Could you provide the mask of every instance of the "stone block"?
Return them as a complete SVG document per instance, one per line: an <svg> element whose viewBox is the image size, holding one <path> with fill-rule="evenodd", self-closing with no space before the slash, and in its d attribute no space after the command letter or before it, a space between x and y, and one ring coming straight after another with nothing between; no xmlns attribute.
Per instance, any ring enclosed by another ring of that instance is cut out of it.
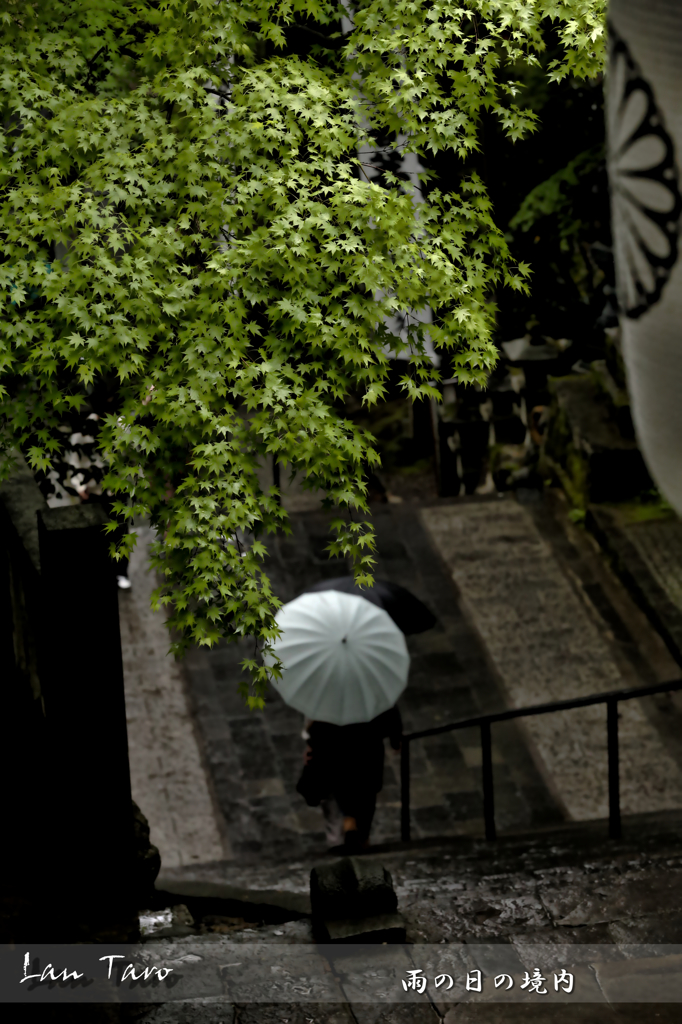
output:
<svg viewBox="0 0 682 1024"><path fill-rule="evenodd" d="M393 887L390 873L379 863L355 857L345 857L328 865L318 866L311 871L311 905L313 917L320 920L331 920L367 917L385 914L394 914L397 910L397 897Z"/></svg>
<svg viewBox="0 0 682 1024"><path fill-rule="evenodd" d="M406 926L402 915L398 913L393 913L360 918L350 918L317 922L315 932L319 941L335 943L403 943L406 939Z"/></svg>
<svg viewBox="0 0 682 1024"><path fill-rule="evenodd" d="M405 941L405 922L397 912L397 899L390 874L381 864L355 857L345 857L329 865L319 866L311 871L311 904L314 933L318 941L337 943L380 943Z"/></svg>

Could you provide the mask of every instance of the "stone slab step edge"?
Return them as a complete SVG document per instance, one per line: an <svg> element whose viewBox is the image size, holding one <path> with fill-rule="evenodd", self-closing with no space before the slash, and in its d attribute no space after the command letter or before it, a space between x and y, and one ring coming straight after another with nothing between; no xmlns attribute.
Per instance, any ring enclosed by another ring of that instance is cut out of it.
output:
<svg viewBox="0 0 682 1024"><path fill-rule="evenodd" d="M258 920L274 924L311 915L310 899L309 895L283 890L253 890L240 886L234 886L224 883L199 880L183 880L179 878L168 878L161 875L156 882L156 902L165 906L174 899L185 904L193 914L193 907L204 914L213 913L234 917L240 916L250 921L249 914L258 914Z"/></svg>
<svg viewBox="0 0 682 1024"><path fill-rule="evenodd" d="M409 856L444 854L461 862L471 860L479 864L489 860L501 861L508 857L511 867L516 858L531 852L536 858L546 855L549 860L558 847L565 855L567 844L575 857L614 858L628 853L665 855L666 851L677 852L682 848L682 811L670 811L628 816L623 823L623 837L619 840L608 839L607 821L571 822L541 830L501 834L494 842L470 837L445 837L377 847L359 856L366 858L389 858L389 864L404 855ZM181 902L197 910L199 915L212 913L248 918L252 914L265 923L275 924L311 916L309 894L281 889L257 889L215 881L166 876L162 873L156 881L156 894L158 906ZM234 862L205 864L207 870L236 868ZM193 875L202 870L202 865L193 865Z"/></svg>

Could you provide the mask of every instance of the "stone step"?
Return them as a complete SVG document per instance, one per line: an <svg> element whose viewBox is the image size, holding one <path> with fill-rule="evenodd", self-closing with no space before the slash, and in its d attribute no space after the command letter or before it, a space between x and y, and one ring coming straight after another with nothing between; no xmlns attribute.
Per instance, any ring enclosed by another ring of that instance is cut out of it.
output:
<svg viewBox="0 0 682 1024"><path fill-rule="evenodd" d="M568 869L585 861L595 864L617 863L628 859L662 861L669 857L680 857L682 846L682 810L631 815L623 820L623 834L620 840L608 839L608 823L605 819L586 822L567 822L557 826L505 833L492 842L481 838L445 836L373 847L359 857L384 863L388 870L405 878L417 873L420 865L428 864L435 879L440 871L444 880L456 874L469 877L512 876L516 873L553 871L560 865ZM214 909L222 902L222 913L251 913L247 920L271 923L287 920L297 920L310 914L309 874L316 865L330 863L331 857L303 862L248 866L222 861L163 871L155 883L161 901L194 903L197 910Z"/></svg>
<svg viewBox="0 0 682 1024"><path fill-rule="evenodd" d="M374 947L382 963L370 962L366 948L347 947L341 960L330 963L324 947L315 946L310 920L219 922L217 916L161 937L170 941L169 956L193 958L205 965L227 963L236 971L226 979L223 997L196 994L181 1004L167 1004L143 1016L144 1024L216 1024L231 1018L260 1024L302 1023L344 1024L507 1024L535 1019L552 1024L655 1020L657 1024L671 1024L679 1018L679 1006L664 1001L679 982L680 957L672 958L682 925L682 811L633 816L625 821L623 838L616 842L605 838L605 822L572 823L540 832L505 835L495 842L447 837L428 847L422 842L392 850L376 850L362 857L380 863L389 871L406 929L407 944ZM546 979L561 966L574 973L582 1003L574 1006L530 999L519 991L520 1003L471 1003L436 992L423 1005L398 1003L402 989L391 1004L362 1001L380 973L396 980L413 968L434 976L434 957L441 960L462 985L463 970L481 967L490 990L493 960L503 954L516 979L539 966ZM194 894L201 876L207 893L233 896L244 885L254 908L266 890L248 890L248 884L279 886L266 892L269 900L304 894L311 864L244 868L227 861L185 869L194 879ZM272 958L278 969L304 980L309 992L319 993L319 1003L260 1002L263 983L272 987ZM650 1000L645 1007L618 1002L634 990ZM177 894L191 885L174 869ZM335 1002L330 1002L329 985L334 985ZM252 962L258 966L252 976L247 973ZM233 1018L231 1002L238 1004Z"/></svg>

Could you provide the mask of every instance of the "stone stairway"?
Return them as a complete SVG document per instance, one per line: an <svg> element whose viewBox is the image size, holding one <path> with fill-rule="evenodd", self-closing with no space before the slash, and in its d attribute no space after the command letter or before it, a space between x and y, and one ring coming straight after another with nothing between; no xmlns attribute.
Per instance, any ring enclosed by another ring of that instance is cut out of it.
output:
<svg viewBox="0 0 682 1024"><path fill-rule="evenodd" d="M670 812L627 819L622 841L605 839L606 822L598 821L506 836L493 843L464 837L424 841L363 855L389 869L407 927L407 945L346 948L336 953L313 945L307 898L309 864L249 868L225 861L174 870L176 893L159 892L160 904L173 909L173 924L148 939L145 947L177 965L185 978L182 998L160 1004L76 1005L22 1008L22 1020L53 1024L290 1024L508 1024L536 1021L546 1024L677 1024L680 1002L667 1002L682 973L682 813ZM501 963L518 981L537 969L549 984L548 997L519 991L515 1002L493 1002L492 978ZM415 969L429 978L442 967L456 978L454 990L405 995L400 981ZM550 979L563 967L575 977L577 1000L554 1001ZM480 969L487 987L474 1001L462 991L466 972ZM627 999L628 992L641 993L639 1004Z"/></svg>
<svg viewBox="0 0 682 1024"><path fill-rule="evenodd" d="M376 984L366 953L345 953L343 964L332 967L339 987L339 1003L331 1003L320 972L320 1002L291 1002L263 1003L257 980L253 980L253 1003L230 1002L229 985L222 1000L194 998L181 1007L169 1005L142 1018L150 1024L218 1024L222 1021L300 1024L476 1024L537 1020L559 1024L635 1021L668 1024L679 1019L679 1005L656 1001L643 982L646 1006L623 1002L622 988L641 972L664 992L668 969L679 975L682 958L682 813L672 812L630 818L621 841L606 840L603 820L507 836L493 843L461 837L418 843L365 855L389 869L407 927L407 945L385 955L384 974L397 988L404 971L417 968L428 974L436 956L460 971L481 968L486 976L499 955L515 977L538 968L546 978L560 965L570 969L581 986L582 1002L560 1005L524 996L520 1003L470 1002L441 994L422 1004L394 1002L387 1006L362 1002L362 987ZM305 958L324 956L323 949L314 949L307 900L309 864L249 869L226 862L194 867L174 884L196 916L191 928L180 923L162 934L179 955L219 956L220 950L244 965L258 943L276 948L261 955L264 964L276 959L306 973L306 984L315 986L313 967L282 947L306 946Z"/></svg>
<svg viewBox="0 0 682 1024"><path fill-rule="evenodd" d="M408 921L408 943L503 943L682 943L682 811L635 815L625 820L622 840L608 839L606 820L576 823L527 832L510 833L493 842L467 837L448 837L380 846L361 856L383 863L393 876L401 911ZM233 911L240 910L263 938L285 929L280 941L312 941L306 920L310 913L309 880L311 867L326 860L318 858L302 862L249 866L220 861L162 872L157 884L165 899L186 897L200 913L202 900L212 901L213 910L224 899Z"/></svg>
<svg viewBox="0 0 682 1024"><path fill-rule="evenodd" d="M568 536L548 508L495 500L452 501L430 506L383 506L376 514L380 561L378 573L410 587L439 613L437 629L410 639L413 673L401 704L406 732L483 713L613 689L646 685L678 676L680 671L657 636L580 530ZM163 656L167 640L162 619L148 610L151 577L145 573L144 535L131 566L132 590L120 595L134 796L152 825L152 840L160 847L165 876L205 862L230 862L235 870L310 862L325 854L319 809L308 809L295 791L303 748L300 717L275 698L261 715L247 712L235 690L242 653L234 646L192 652L182 667ZM497 824L499 831L541 829L568 820L598 819L606 815L605 709L594 708L497 725L492 729ZM418 840L483 834L479 735L475 729L415 742L412 754L412 835ZM682 807L682 717L677 697L632 702L621 707L622 805L624 815ZM324 562L324 516L311 512L294 516L294 538L273 542L270 570L274 585L285 601L322 573L343 571ZM372 839L383 846L398 840L400 804L398 762L389 754Z"/></svg>
<svg viewBox="0 0 682 1024"><path fill-rule="evenodd" d="M618 1002L619 993L641 961L641 946L682 944L682 830L679 705L672 699L639 701L623 722L624 839L607 840L603 720L575 720L541 729L494 727L494 767L500 839L484 841L476 733L422 748L413 759L414 843L400 844L397 766L389 761L369 859L383 863L392 876L407 929L407 944L389 955L404 958L385 967L395 981L438 949L453 957L502 946L520 970L549 969L557 950L583 980L591 980L595 1002L498 1004L432 999L426 1004L373 1004L359 999L353 980L368 969L356 956L334 978L339 1001L262 1003L230 989L149 1010L122 1008L115 1019L157 1024L492 1024L537 1020L547 1024L601 1024L624 1021L668 1024L679 1019L679 1005L650 1002L640 1007ZM172 911L156 937L183 955L204 955L207 949L223 963L240 963L260 947L286 971L305 955L323 981L328 972L312 945L309 894L310 868L326 858L318 813L300 804L294 790L300 758L300 720L276 703L261 716L247 716L234 693L239 651L223 648L194 655L182 670L163 660L164 625L150 613L137 628L135 603L146 601L142 550L132 591L121 595L122 623L137 639L127 662L134 794L150 819L164 857L153 911ZM403 710L408 731L511 705L672 679L678 667L583 534L559 526L550 508L494 499L379 509L377 517L382 574L408 586L439 608L439 629L412 639L413 678ZM318 574L339 574L339 566L325 567L322 545L325 523L317 512L296 514L294 539L273 546L273 578L287 600Z"/></svg>

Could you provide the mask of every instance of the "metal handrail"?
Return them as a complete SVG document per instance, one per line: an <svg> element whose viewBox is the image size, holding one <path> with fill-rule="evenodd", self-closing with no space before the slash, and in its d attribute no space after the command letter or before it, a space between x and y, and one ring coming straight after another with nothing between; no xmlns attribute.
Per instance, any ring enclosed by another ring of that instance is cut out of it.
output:
<svg viewBox="0 0 682 1024"><path fill-rule="evenodd" d="M551 713L605 703L607 707L607 735L609 814L609 837L616 839L621 837L619 765L618 702L682 689L682 679L675 681L627 690L617 690L585 697L542 704L474 717L464 720L403 735L401 754L401 839L405 842L409 841L411 834L410 811L410 743L414 740L465 728L479 727L481 735L483 804L486 839L493 840L497 837L494 816L494 789L492 763L491 724L516 718Z"/></svg>

